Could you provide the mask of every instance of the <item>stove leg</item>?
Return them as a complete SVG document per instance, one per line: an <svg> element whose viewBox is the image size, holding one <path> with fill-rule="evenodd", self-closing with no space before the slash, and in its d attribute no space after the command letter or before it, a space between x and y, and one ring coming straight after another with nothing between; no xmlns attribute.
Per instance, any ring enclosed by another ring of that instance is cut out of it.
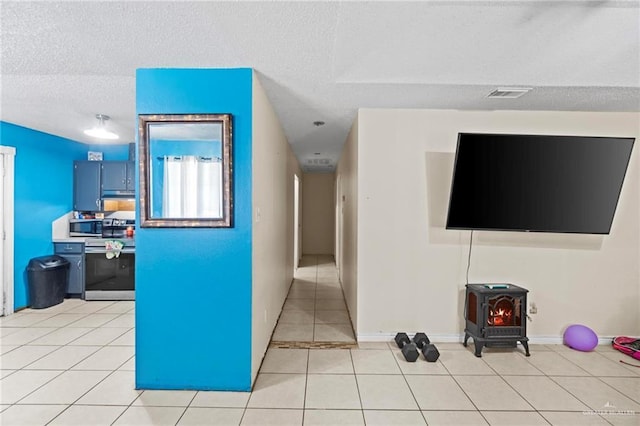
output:
<svg viewBox="0 0 640 426"><path fill-rule="evenodd" d="M483 348L484 344L481 342L480 342L475 339L474 338L475 352L475 356L477 357L481 357L481 352Z"/></svg>
<svg viewBox="0 0 640 426"><path fill-rule="evenodd" d="M528 343L528 341L521 341L522 344L525 350L525 354L528 358L530 355Z"/></svg>
<svg viewBox="0 0 640 426"><path fill-rule="evenodd" d="M466 331L465 334L463 344L464 347L467 347L468 337L469 339L469 335Z"/></svg>

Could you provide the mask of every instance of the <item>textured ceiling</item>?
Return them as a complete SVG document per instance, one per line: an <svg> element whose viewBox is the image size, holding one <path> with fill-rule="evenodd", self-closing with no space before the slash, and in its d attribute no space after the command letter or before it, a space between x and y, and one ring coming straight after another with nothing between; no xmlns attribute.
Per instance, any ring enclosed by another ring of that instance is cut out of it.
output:
<svg viewBox="0 0 640 426"><path fill-rule="evenodd" d="M96 112L112 116L109 126L120 134L122 143L135 139L135 69L143 67L188 67L219 68L250 67L256 69L301 164L308 171L333 170L358 107L604 111L640 111L640 1L478 1L366 2L203 2L78 1L16 2L0 1L0 101L0 119L86 143L96 143L81 132L94 125ZM533 91L519 99L489 99L485 96L500 86L532 86ZM328 166L313 167L309 162L315 159L328 160ZM315 120L326 121L326 126L314 127Z"/></svg>

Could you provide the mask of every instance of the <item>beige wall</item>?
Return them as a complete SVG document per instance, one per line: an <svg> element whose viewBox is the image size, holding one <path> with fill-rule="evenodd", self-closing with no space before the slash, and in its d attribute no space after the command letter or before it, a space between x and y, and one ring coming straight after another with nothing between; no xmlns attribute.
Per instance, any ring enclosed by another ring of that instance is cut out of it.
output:
<svg viewBox="0 0 640 426"><path fill-rule="evenodd" d="M335 199L334 186L335 176L333 173L329 174L315 174L305 173L302 178L302 254L334 254L335 218Z"/></svg>
<svg viewBox="0 0 640 426"><path fill-rule="evenodd" d="M358 188L357 184L358 174L358 117L355 121L346 140L336 172L336 191L339 202L337 216L337 232L339 236L337 244L336 262L338 266L340 279L345 299L353 325L354 330L358 330L357 265L358 248L357 244L358 228Z"/></svg>
<svg viewBox="0 0 640 426"><path fill-rule="evenodd" d="M358 336L360 340L370 340L400 331L424 331L438 339L456 339L463 331L462 313L469 232L444 229L456 142L458 132L480 132L607 136L640 136L640 115L631 113L534 112L514 111L476 112L424 110L364 110L359 111L357 159L358 180L357 185L357 260ZM640 335L639 206L640 191L638 183L639 149L636 145L609 236L475 231L469 282L510 282L530 289L529 300L536 303L538 312L528 324L528 334L535 339L558 340L567 324L578 323L589 325L599 336Z"/></svg>
<svg viewBox="0 0 640 426"><path fill-rule="evenodd" d="M251 338L252 350L252 385L256 377L293 277L293 173L300 173L300 170L275 113L255 73L253 80L253 108L252 149L253 165L252 194L253 216L252 239L252 334Z"/></svg>

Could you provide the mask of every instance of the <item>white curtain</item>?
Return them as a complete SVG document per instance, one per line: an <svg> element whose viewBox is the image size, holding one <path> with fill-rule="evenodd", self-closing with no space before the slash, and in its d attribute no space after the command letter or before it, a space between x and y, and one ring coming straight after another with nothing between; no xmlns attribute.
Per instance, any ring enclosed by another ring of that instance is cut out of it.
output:
<svg viewBox="0 0 640 426"><path fill-rule="evenodd" d="M191 156L164 156L163 207L163 217L172 218L222 218L222 169L220 159Z"/></svg>

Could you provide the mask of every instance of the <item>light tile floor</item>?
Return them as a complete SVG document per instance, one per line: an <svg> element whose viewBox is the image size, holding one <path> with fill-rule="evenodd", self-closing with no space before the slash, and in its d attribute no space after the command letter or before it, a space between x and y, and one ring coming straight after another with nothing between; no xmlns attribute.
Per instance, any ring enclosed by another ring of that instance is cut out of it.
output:
<svg viewBox="0 0 640 426"><path fill-rule="evenodd" d="M330 342L355 343L355 337L345 302L334 261L332 256L318 255L305 255L302 259L294 275L294 279L272 338L273 342Z"/></svg>
<svg viewBox="0 0 640 426"><path fill-rule="evenodd" d="M139 391L134 389L134 302L88 302L72 299L45 310L25 310L0 320L0 425L12 425L366 425L640 425L640 369L619 363L620 359L634 361L605 345L590 353L577 352L560 345L531 345L531 357L525 357L521 350L484 349L482 358L476 358L471 349L456 343L437 344L441 355L436 363L427 363L423 359L408 364L392 342L364 343L353 349L268 349L253 392Z"/></svg>

